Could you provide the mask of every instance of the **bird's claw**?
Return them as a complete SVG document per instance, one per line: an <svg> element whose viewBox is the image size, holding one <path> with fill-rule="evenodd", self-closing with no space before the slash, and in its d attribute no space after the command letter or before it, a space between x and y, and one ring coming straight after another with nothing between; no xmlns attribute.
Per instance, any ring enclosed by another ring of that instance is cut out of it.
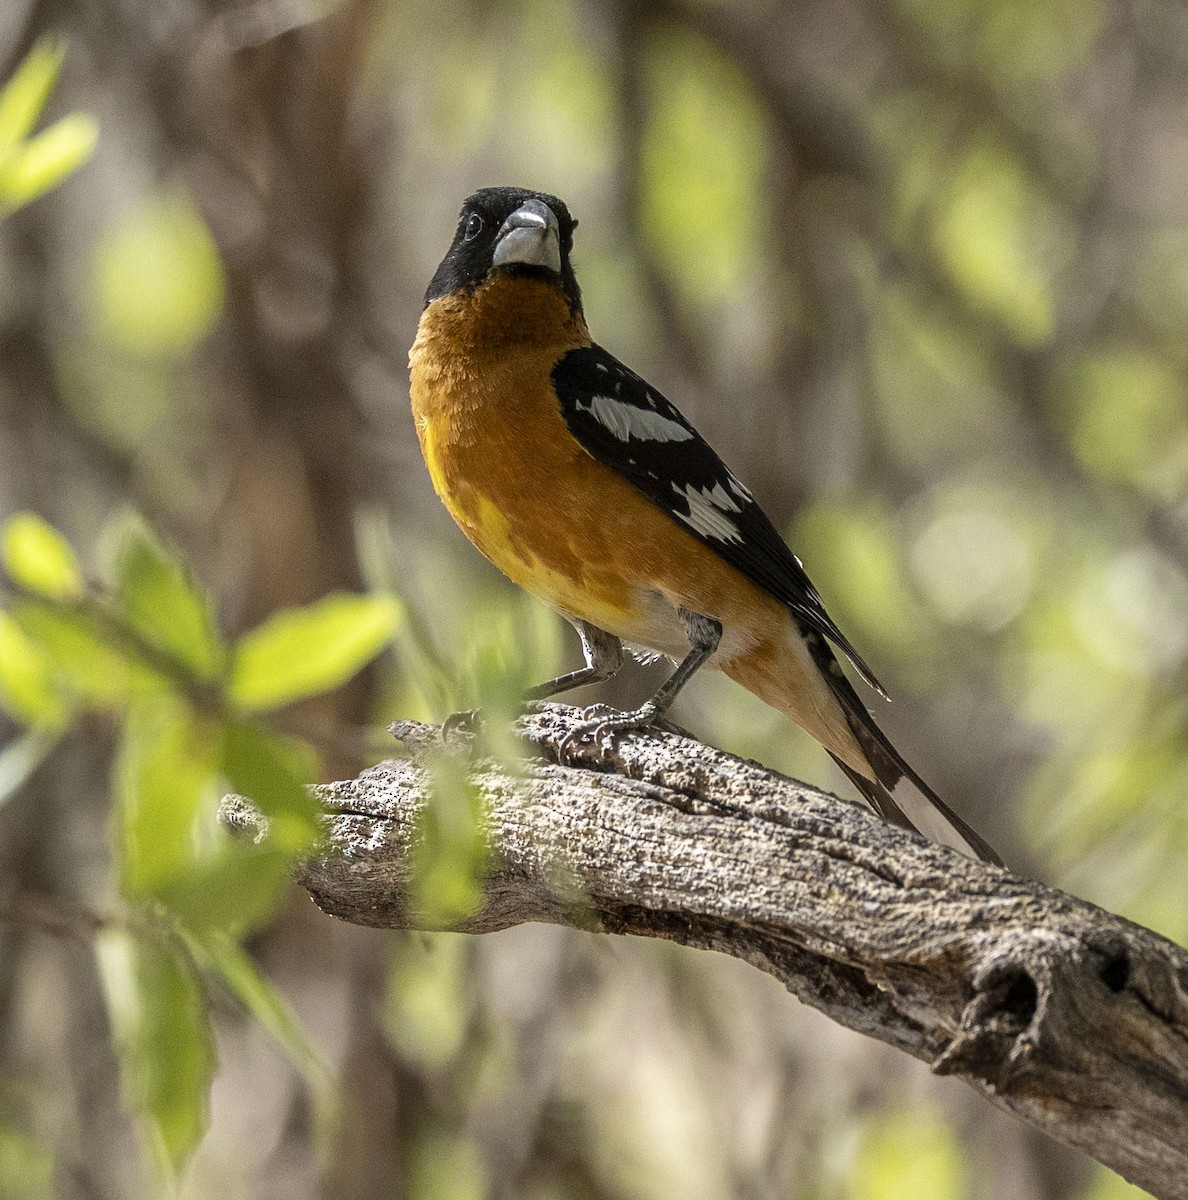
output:
<svg viewBox="0 0 1188 1200"><path fill-rule="evenodd" d="M582 710L582 719L569 730L558 745L559 758L564 762L570 757L570 751L588 739L598 752L605 753L612 749L616 734L646 727L651 724L656 715L655 707L649 703L635 710L625 712L612 709L605 705L597 704Z"/></svg>
<svg viewBox="0 0 1188 1200"><path fill-rule="evenodd" d="M442 724L442 740L448 740L454 733L461 732L476 733L483 722L484 718L481 708L455 712L446 717Z"/></svg>
<svg viewBox="0 0 1188 1200"><path fill-rule="evenodd" d="M598 734L603 723L604 716L608 716L615 711L603 704L595 704L581 710L581 718L564 736L557 747L560 760L565 761L570 757L570 751L590 737L598 744Z"/></svg>

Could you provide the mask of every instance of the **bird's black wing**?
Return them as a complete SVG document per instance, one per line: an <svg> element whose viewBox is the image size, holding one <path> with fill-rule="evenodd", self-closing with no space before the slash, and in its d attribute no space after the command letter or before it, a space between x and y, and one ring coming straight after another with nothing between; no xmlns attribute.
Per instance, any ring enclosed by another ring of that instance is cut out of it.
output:
<svg viewBox="0 0 1188 1200"><path fill-rule="evenodd" d="M593 346L570 351L556 364L551 378L569 431L589 453L638 488L651 501L713 551L790 609L798 619L837 645L871 686L884 695L881 685L827 613L821 599L801 565L749 492L678 410L665 397L602 348Z"/></svg>

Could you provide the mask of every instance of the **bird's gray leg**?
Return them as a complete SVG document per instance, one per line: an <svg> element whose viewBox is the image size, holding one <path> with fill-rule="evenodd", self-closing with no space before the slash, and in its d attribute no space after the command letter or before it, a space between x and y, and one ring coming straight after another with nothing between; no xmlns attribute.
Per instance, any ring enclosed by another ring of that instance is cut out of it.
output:
<svg viewBox="0 0 1188 1200"><path fill-rule="evenodd" d="M541 700L571 689L606 680L618 672L624 661L623 647L620 639L589 623L576 619L571 622L581 639L586 666L564 674L530 689L525 698L531 701Z"/></svg>
<svg viewBox="0 0 1188 1200"><path fill-rule="evenodd" d="M602 681L614 675L623 666L624 654L620 639L589 623L574 619L572 623L580 637L586 664L583 668L568 672L528 690L524 697L527 702L542 700L570 689ZM458 729L473 729L482 722L481 710L466 710L449 715L442 726L444 736Z"/></svg>
<svg viewBox="0 0 1188 1200"><path fill-rule="evenodd" d="M559 748L562 756L571 744L590 735L600 747L613 732L647 727L664 715L684 686L715 652L722 637L722 624L717 620L681 607L677 610L692 648L652 698L635 710L596 716L574 727L563 740Z"/></svg>

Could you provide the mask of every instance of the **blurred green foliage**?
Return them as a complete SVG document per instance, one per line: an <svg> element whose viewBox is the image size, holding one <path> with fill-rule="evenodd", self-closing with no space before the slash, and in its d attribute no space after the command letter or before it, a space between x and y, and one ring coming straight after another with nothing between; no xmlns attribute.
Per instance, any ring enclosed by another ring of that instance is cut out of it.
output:
<svg viewBox="0 0 1188 1200"><path fill-rule="evenodd" d="M432 802L421 809L413 862L413 906L425 928L450 928L477 912L483 902L482 873L487 851L481 824L481 794L468 778L468 762L460 757L442 755L429 762Z"/></svg>
<svg viewBox="0 0 1188 1200"><path fill-rule="evenodd" d="M703 41L675 28L650 44L648 58L649 117L642 139L641 208L642 227L684 299L709 314L763 273L763 248L768 236L763 183L769 168L770 133L764 115L744 77Z"/></svg>
<svg viewBox="0 0 1188 1200"><path fill-rule="evenodd" d="M98 124L87 114L75 114L62 118L38 134L31 136L57 79L65 53L65 43L49 38L42 40L32 49L11 79L0 90L0 219L31 202L56 186L92 156L98 139Z"/></svg>
<svg viewBox="0 0 1188 1200"><path fill-rule="evenodd" d="M409 1194L412 1200L481 1200L489 1194L486 1173L480 1153L473 1139L461 1133L442 1130L425 1130L417 1142L408 1181Z"/></svg>
<svg viewBox="0 0 1188 1200"><path fill-rule="evenodd" d="M5 1193L23 1200L48 1200L53 1196L54 1168L52 1157L32 1138L16 1130L0 1129L0 1180L4 1180Z"/></svg>
<svg viewBox="0 0 1188 1200"><path fill-rule="evenodd" d="M1038 5L1022 0L897 0L897 6L911 18L914 30L948 61L988 77L1003 88L1052 83L1085 61L1099 35L1105 14L1103 5L1093 0L1048 0Z"/></svg>
<svg viewBox="0 0 1188 1200"><path fill-rule="evenodd" d="M863 1130L848 1181L848 1194L855 1200L960 1200L969 1193L961 1147L951 1127L937 1115L918 1109L883 1112Z"/></svg>
<svg viewBox="0 0 1188 1200"><path fill-rule="evenodd" d="M1065 265L1070 249L1068 236L1060 228L1056 208L1036 188L1024 168L1005 146L989 144L972 146L948 180L949 193L937 214L936 236L938 253L958 286L978 305L1003 324L1011 337L1023 345L1037 345L1052 337L1054 318L1051 276Z"/></svg>
<svg viewBox="0 0 1188 1200"><path fill-rule="evenodd" d="M122 215L106 232L94 251L91 284L91 306L97 323L116 348L147 358L191 350L211 331L222 309L226 284L222 265L211 235L189 198L182 193L162 192L149 195L141 205Z"/></svg>
<svg viewBox="0 0 1188 1200"><path fill-rule="evenodd" d="M151 1145L166 1169L182 1167L207 1129L209 1089L215 1066L215 1056L204 995L190 959L179 950L152 939L135 937L120 929L102 934L95 945L116 1047L121 1061L125 1099L129 1108L145 1117Z"/></svg>
<svg viewBox="0 0 1188 1200"><path fill-rule="evenodd" d="M216 632L208 598L173 552L137 517L124 511L99 536L108 561L99 582L88 582L72 549L56 530L31 513L13 517L0 534L3 564L14 589L0 620L0 706L28 731L3 751L0 775L10 796L72 722L97 714L117 725L119 746L113 769L112 847L124 909L110 920L96 945L129 1105L143 1116L160 1161L175 1168L185 1163L206 1130L209 1088L215 1064L203 978L216 977L263 1024L309 1079L319 1077L318 1055L287 1006L238 945L277 912L294 860L313 849L318 839L317 806L304 785L319 776L314 746L259 725L254 717L333 688L357 672L391 641L400 623L401 607L390 595L335 596L279 613L228 648ZM269 820L268 837L252 843L215 832L214 807L228 789L249 797Z"/></svg>
<svg viewBox="0 0 1188 1200"><path fill-rule="evenodd" d="M394 957L388 981L384 1018L385 1033L391 1042L410 1058L438 1068L448 1067L459 1055L463 1048L468 1016L466 939L459 935L441 934L406 941Z"/></svg>
<svg viewBox="0 0 1188 1200"><path fill-rule="evenodd" d="M1185 425L1183 381L1177 365L1166 357L1136 348L1118 348L1077 357L1067 363L1054 379L1055 399L1067 422L1072 449L1088 469L1106 479L1131 484L1149 494L1158 503L1176 502L1188 489L1188 429Z"/></svg>

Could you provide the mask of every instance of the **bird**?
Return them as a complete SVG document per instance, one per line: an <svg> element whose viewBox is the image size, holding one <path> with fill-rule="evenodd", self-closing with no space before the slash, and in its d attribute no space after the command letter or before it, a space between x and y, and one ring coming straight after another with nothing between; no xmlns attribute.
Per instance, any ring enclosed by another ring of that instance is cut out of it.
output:
<svg viewBox="0 0 1188 1200"><path fill-rule="evenodd" d="M656 723L697 671L715 668L793 720L817 740L881 817L982 860L1001 865L999 854L926 784L882 732L840 664L835 648L876 693L887 693L829 614L807 573L749 490L669 400L591 338L572 261L576 221L559 197L525 188L487 187L466 198L452 242L429 283L409 360L411 405L419 443L436 493L467 538L506 576L558 612L577 630L585 664L531 689L525 699L540 700L611 677L625 662L624 645L669 658L676 667L649 701L626 712L591 707L568 736L605 745L618 734Z"/></svg>

